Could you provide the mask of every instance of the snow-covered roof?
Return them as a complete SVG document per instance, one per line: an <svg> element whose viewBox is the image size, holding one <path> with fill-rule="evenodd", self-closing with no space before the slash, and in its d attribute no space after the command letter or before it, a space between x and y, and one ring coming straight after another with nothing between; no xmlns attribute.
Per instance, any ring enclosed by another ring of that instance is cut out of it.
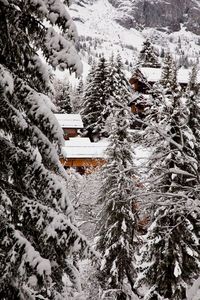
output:
<svg viewBox="0 0 200 300"><path fill-rule="evenodd" d="M140 70L147 80L149 82L159 82L161 78L162 69L160 68L153 68L141 67ZM177 79L179 83L186 84L189 82L190 72L191 74L191 69L184 69L182 68L178 70L177 75ZM200 83L200 72L198 72L197 78L197 82Z"/></svg>
<svg viewBox="0 0 200 300"><path fill-rule="evenodd" d="M150 95L148 94L144 94L140 92L137 92L137 91L133 93L129 103L128 106L131 106L134 102L134 104L139 103L141 103L141 105L143 101L145 103L150 99Z"/></svg>
<svg viewBox="0 0 200 300"><path fill-rule="evenodd" d="M76 128L80 129L83 128L83 124L82 119L80 114L62 114L56 113L55 116L58 122L62 128Z"/></svg>
<svg viewBox="0 0 200 300"><path fill-rule="evenodd" d="M161 69L159 68L150 68L142 67L144 68L140 68L140 70L147 80L149 82L156 82L160 81L161 75Z"/></svg>
<svg viewBox="0 0 200 300"><path fill-rule="evenodd" d="M105 154L104 153L108 145L107 141L92 142L87 138L72 138L69 140L65 141L65 145L62 149L62 153L63 157L68 158L91 158L95 159L101 158L105 158Z"/></svg>
<svg viewBox="0 0 200 300"><path fill-rule="evenodd" d="M74 137L70 138L71 139L65 141L65 146L70 146L79 145L83 145L81 146L87 145L91 143L90 138L86 137L75 137L73 138Z"/></svg>

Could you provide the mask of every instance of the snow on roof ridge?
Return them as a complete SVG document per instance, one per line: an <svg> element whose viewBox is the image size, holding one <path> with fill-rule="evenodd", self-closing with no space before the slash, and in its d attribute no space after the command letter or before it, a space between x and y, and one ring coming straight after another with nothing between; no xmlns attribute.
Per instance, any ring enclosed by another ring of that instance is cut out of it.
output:
<svg viewBox="0 0 200 300"><path fill-rule="evenodd" d="M108 143L107 141L93 142L92 142L87 138L74 138L67 141L65 141L65 145L62 149L62 153L63 157L68 158L97 158L95 159L101 158L105 158L105 150L107 149ZM77 144L78 140L82 143Z"/></svg>
<svg viewBox="0 0 200 300"><path fill-rule="evenodd" d="M161 68L142 67L140 69L142 73L146 78L149 82L156 82L160 81L161 78L162 68ZM189 82L189 78L191 71L191 69L187 69L181 68L177 70L177 79L179 83L183 83L187 84ZM197 83L200 83L200 71L198 71L197 78Z"/></svg>
<svg viewBox="0 0 200 300"><path fill-rule="evenodd" d="M58 122L62 128L75 128L79 129L83 128L83 124L82 119L80 114L69 114L55 113L54 115L56 118Z"/></svg>

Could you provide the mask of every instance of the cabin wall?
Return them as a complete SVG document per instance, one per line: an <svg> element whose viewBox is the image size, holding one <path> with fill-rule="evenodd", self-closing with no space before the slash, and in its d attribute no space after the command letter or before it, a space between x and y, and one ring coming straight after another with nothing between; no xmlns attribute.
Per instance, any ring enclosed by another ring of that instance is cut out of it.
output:
<svg viewBox="0 0 200 300"><path fill-rule="evenodd" d="M132 88L135 92L139 91L139 84L138 80L131 81L130 79L130 83Z"/></svg>
<svg viewBox="0 0 200 300"><path fill-rule="evenodd" d="M106 161L103 159L81 158L60 158L60 160L63 166L68 167L93 167L102 166L104 165Z"/></svg>
<svg viewBox="0 0 200 300"><path fill-rule="evenodd" d="M138 112L135 104L132 104L131 107L131 112L135 114L137 114L137 112Z"/></svg>
<svg viewBox="0 0 200 300"><path fill-rule="evenodd" d="M65 168L75 168L77 172L81 174L81 175L88 174L95 172L98 168L102 167L106 162L104 159L100 159L84 158L60 158L60 161Z"/></svg>
<svg viewBox="0 0 200 300"><path fill-rule="evenodd" d="M64 135L64 139L67 140L69 140L70 137L77 137L78 136L78 132L76 128L63 128Z"/></svg>
<svg viewBox="0 0 200 300"><path fill-rule="evenodd" d="M138 104L138 105L133 103L131 106L131 112L135 114L139 114L144 112L145 106L146 105L142 105Z"/></svg>

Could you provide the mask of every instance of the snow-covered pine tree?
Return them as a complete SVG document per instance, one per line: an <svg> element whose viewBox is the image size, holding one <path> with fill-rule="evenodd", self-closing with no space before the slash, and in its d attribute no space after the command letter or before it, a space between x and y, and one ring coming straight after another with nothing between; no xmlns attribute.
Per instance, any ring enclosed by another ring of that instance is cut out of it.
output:
<svg viewBox="0 0 200 300"><path fill-rule="evenodd" d="M91 138L92 141L97 140L101 138L102 134L102 129L104 128L105 122L104 116L102 113L106 106L106 101L108 97L106 91L107 87L106 82L108 77L107 62L103 55L99 61L96 67L92 67L90 72L88 76L86 87L83 99L83 108L81 112L83 119L85 129L84 134Z"/></svg>
<svg viewBox="0 0 200 300"><path fill-rule="evenodd" d="M96 110L94 108L93 104L95 104L91 100L94 93L95 87L93 84L93 80L95 75L96 66L94 63L91 68L89 73L86 79L86 84L83 96L83 105L81 111L81 113L84 125L83 135L85 136L89 136L93 141L93 135L92 135L95 122L96 118L95 119L96 114Z"/></svg>
<svg viewBox="0 0 200 300"><path fill-rule="evenodd" d="M197 94L199 92L199 88L200 88L198 83L197 82L198 68L196 64L195 63L192 67L192 69L190 74L189 81L188 85L187 90L195 92Z"/></svg>
<svg viewBox="0 0 200 300"><path fill-rule="evenodd" d="M71 95L70 87L69 82L63 81L59 81L61 82L57 82L56 85L55 89L56 91L55 97L56 105L58 108L58 112L63 113L69 114L72 113Z"/></svg>
<svg viewBox="0 0 200 300"><path fill-rule="evenodd" d="M53 67L68 68L79 73L81 69L81 63L75 49L76 30L63 2L59 0L51 1L36 1L0 0L0 143L0 299L8 300L61 299L69 299L75 287L80 290L77 269L73 259L73 254L81 255L90 251L86 242L73 223L73 209L66 194L64 177L66 173L59 161L57 151L63 142L62 131L52 113L54 107L47 95L51 90L51 85L49 80L48 69L37 54L37 50L41 50L46 59ZM60 31L54 30L54 25L60 27Z"/></svg>
<svg viewBox="0 0 200 300"><path fill-rule="evenodd" d="M123 65L121 56L118 54L116 58L116 68L117 84L117 90L116 92L120 94L122 96L122 100L125 106L126 106L130 103L131 97L131 89L127 79L124 72L124 65Z"/></svg>
<svg viewBox="0 0 200 300"><path fill-rule="evenodd" d="M74 92L73 103L73 112L76 113L80 113L80 112L82 108L83 97L84 91L84 83L82 78L81 78L78 83L77 87Z"/></svg>
<svg viewBox="0 0 200 300"><path fill-rule="evenodd" d="M150 168L149 179L150 183L149 192L149 204L153 210L152 223L149 228L146 236L144 246L141 250L141 260L140 269L141 273L138 278L137 287L142 283L148 284L149 290L144 296L144 300L159 300L163 299L174 300L181 300L186 299L186 290L187 284L191 284L199 273L200 260L199 241L200 201L198 167L199 164L195 146L196 140L191 128L189 126L189 111L186 105L186 100L181 94L178 87L169 94L169 85L167 94L163 95L163 100L158 112L157 121L152 120L151 126L153 133L153 143L155 147L150 158Z"/></svg>
<svg viewBox="0 0 200 300"><path fill-rule="evenodd" d="M138 61L138 65L142 67L160 68L160 64L158 59L158 55L155 50L148 38L143 44L142 50L140 51Z"/></svg>
<svg viewBox="0 0 200 300"><path fill-rule="evenodd" d="M110 119L110 130L109 145L106 152L107 162L102 170L103 183L98 197L99 202L103 204L102 210L100 216L100 222L99 239L97 245L97 249L102 253L102 261L98 276L101 285L104 293L108 295L113 295L115 300L129 299L133 293L134 277L135 273L134 264L134 253L135 249L134 238L136 235L136 227L137 219L134 203L132 200L135 188L136 173L133 163L133 153L131 147L131 137L128 131L129 126L128 115L128 111L122 102L120 98L113 98L113 115Z"/></svg>
<svg viewBox="0 0 200 300"><path fill-rule="evenodd" d="M162 122L160 121L162 120L158 118L166 118L163 108L168 106L165 102L166 102L167 98L163 96L166 94L172 95L172 93L176 93L181 94L181 87L178 85L177 80L177 69L175 61L174 61L171 56L169 52L167 55L166 53L166 59L162 69L161 81L154 84L149 92L150 96L147 103L146 104L145 119L145 123L150 125L150 132L152 132L152 128L151 125L155 122ZM149 126L147 125L146 132L148 132ZM159 112L162 111L162 114ZM151 138L150 136L150 140L151 142ZM155 143L157 142L155 139ZM166 61L167 59L168 63ZM166 114L168 114L167 111Z"/></svg>
<svg viewBox="0 0 200 300"><path fill-rule="evenodd" d="M103 133L107 136L109 135L109 119L107 123L107 120L111 114L112 116L113 107L115 106L120 108L123 104L125 108L130 102L131 98L130 87L123 70L123 64L120 55L119 55L115 58L113 54L110 58L108 65L108 76L105 84L107 97L106 105L104 110L103 115L105 122ZM112 102L112 99L120 99L117 101Z"/></svg>
<svg viewBox="0 0 200 300"><path fill-rule="evenodd" d="M175 79L175 75L176 75L174 72L175 67L175 63L172 56L170 52L168 50L168 53L167 51L163 60L162 70L160 83L161 83L164 88L167 88L172 89L172 83Z"/></svg>
<svg viewBox="0 0 200 300"><path fill-rule="evenodd" d="M189 113L189 122L188 124L192 131L194 135L196 141L195 142L195 148L197 155L199 164L200 162L200 155L199 151L200 147L200 100L200 87L198 83L197 82L197 67L195 64L192 68L188 85L185 96L187 100L186 103ZM200 164L199 167L200 169Z"/></svg>

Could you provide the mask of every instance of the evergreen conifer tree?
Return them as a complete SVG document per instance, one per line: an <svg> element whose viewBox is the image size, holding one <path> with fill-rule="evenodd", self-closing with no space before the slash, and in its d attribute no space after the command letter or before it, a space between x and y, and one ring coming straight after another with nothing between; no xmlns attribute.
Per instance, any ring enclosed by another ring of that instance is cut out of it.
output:
<svg viewBox="0 0 200 300"><path fill-rule="evenodd" d="M107 158L107 162L102 171L103 182L99 196L99 201L103 206L100 217L100 225L99 238L97 246L102 255L102 260L99 274L99 278L103 291L107 290L108 294L114 295L114 299L121 300L127 299L133 295L134 275L134 264L133 266L135 248L134 241L137 220L132 199L135 187L135 170L133 164L133 154L131 148L131 138L128 131L129 126L128 113L123 103L119 104L119 99L113 98L113 115L110 119L110 126L111 130L109 138L109 145L106 152Z"/></svg>
<svg viewBox="0 0 200 300"><path fill-rule="evenodd" d="M83 119L85 129L84 134L88 136L93 140L97 140L101 138L102 132L103 127L104 129L105 121L103 113L105 109L108 96L107 93L107 87L106 83L108 75L107 62L105 58L101 57L98 64L95 68L92 67L90 73L88 77L85 91L83 99L83 108L81 112Z"/></svg>
<svg viewBox="0 0 200 300"><path fill-rule="evenodd" d="M131 93L130 86L124 72L124 68L121 57L120 55L117 55L116 60L116 69L117 85L117 93L121 95L122 99L123 102L126 107L130 102L131 98Z"/></svg>
<svg viewBox="0 0 200 300"><path fill-rule="evenodd" d="M123 65L120 54L115 59L114 55L112 55L109 61L108 66L108 75L106 83L106 89L107 99L105 109L103 113L104 118L105 122L104 129L104 133L109 136L109 116L112 115L112 112L114 108L120 108L123 104L125 108L129 104L131 99L131 95L128 81L127 80L123 70ZM114 101L112 100L115 99Z"/></svg>
<svg viewBox="0 0 200 300"><path fill-rule="evenodd" d="M73 223L73 210L65 190L65 182L66 174L59 160L57 152L63 141L62 132L52 113L54 107L47 95L51 92L51 86L47 69L37 54L37 50L41 50L49 63L54 67L67 68L78 73L81 71L81 64L75 49L76 30L65 5L61 0L49 1L36 1L0 0L0 134L0 293L0 299L6 300L63 299L70 299L74 288L80 289L77 269L73 257L81 253L90 251L86 241ZM54 25L60 27L59 33L54 29Z"/></svg>
<svg viewBox="0 0 200 300"><path fill-rule="evenodd" d="M58 108L60 113L64 113L69 114L72 112L71 98L70 91L70 86L68 82L61 82L58 84L57 91L57 92L55 96L56 104Z"/></svg>
<svg viewBox="0 0 200 300"><path fill-rule="evenodd" d="M153 211L152 222L148 229L144 246L141 250L141 266L140 264L141 275L139 276L138 283L144 282L149 285L149 289L144 298L146 300L158 300L162 299L177 300L186 299L186 286L191 283L199 273L200 260L199 241L199 224L200 216L199 211L200 195L198 189L199 185L198 170L198 157L195 148L196 139L189 125L189 111L186 105L186 100L181 94L177 86L176 90L172 87L169 93L169 85L167 93L163 95L162 104L159 109L156 122L152 121L153 127L152 126L155 147L151 157L149 179L151 183L149 190L151 194L150 198ZM174 81L173 86L178 85Z"/></svg>
<svg viewBox="0 0 200 300"><path fill-rule="evenodd" d="M116 102L112 104L112 99L118 97L123 102L125 107L130 101L131 96L128 82L123 71L123 66L120 55L116 58L112 55L108 63L103 56L98 65L95 69L92 68L87 80L85 93L84 97L82 113L85 126L85 134L89 136L92 140L102 138L100 137L108 136L108 131L106 127L107 119L112 111L113 106L118 104Z"/></svg>
<svg viewBox="0 0 200 300"><path fill-rule="evenodd" d="M175 68L175 63L170 52L166 52L163 62L162 69L161 79L160 82L164 88L167 88L172 89L173 87L173 82L176 82L176 73L174 72L176 67Z"/></svg>
<svg viewBox="0 0 200 300"><path fill-rule="evenodd" d="M148 38L143 44L143 47L139 54L138 64L143 67L159 68L160 66L160 64L158 60L158 55L155 51L155 50L152 45Z"/></svg>
<svg viewBox="0 0 200 300"><path fill-rule="evenodd" d="M189 113L189 119L188 124L192 131L194 135L195 139L195 148L197 155L199 164L200 162L200 155L199 151L200 145L200 128L199 123L200 125L200 87L198 83L197 82L197 67L194 65L192 68L191 75L190 73L190 78L186 92L186 105L188 109ZM200 164L199 167L200 169Z"/></svg>
<svg viewBox="0 0 200 300"><path fill-rule="evenodd" d="M198 92L199 84L197 84L197 76L198 72L197 65L194 64L192 67L191 73L190 74L188 86L188 90L190 90Z"/></svg>
<svg viewBox="0 0 200 300"><path fill-rule="evenodd" d="M82 78L81 78L78 83L77 88L75 90L73 102L73 112L76 113L80 113L81 109L82 109L82 105L84 92L84 83Z"/></svg>

